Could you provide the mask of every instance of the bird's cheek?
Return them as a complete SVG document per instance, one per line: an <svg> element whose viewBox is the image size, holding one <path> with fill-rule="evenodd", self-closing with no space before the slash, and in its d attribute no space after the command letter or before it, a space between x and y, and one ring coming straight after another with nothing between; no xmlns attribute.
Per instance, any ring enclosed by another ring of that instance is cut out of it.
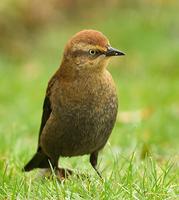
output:
<svg viewBox="0 0 179 200"><path fill-rule="evenodd" d="M92 66L94 65L94 61L89 61L89 65Z"/></svg>
<svg viewBox="0 0 179 200"><path fill-rule="evenodd" d="M75 58L74 60L75 64L80 65L81 64L81 60L79 58Z"/></svg>
<svg viewBox="0 0 179 200"><path fill-rule="evenodd" d="M78 56L79 57L75 57L73 60L73 62L77 65L83 65L85 62L83 58Z"/></svg>
<svg viewBox="0 0 179 200"><path fill-rule="evenodd" d="M108 63L109 63L110 59L106 58L108 59L104 58L106 59L102 59L100 63L100 66L101 64L104 68L107 67Z"/></svg>

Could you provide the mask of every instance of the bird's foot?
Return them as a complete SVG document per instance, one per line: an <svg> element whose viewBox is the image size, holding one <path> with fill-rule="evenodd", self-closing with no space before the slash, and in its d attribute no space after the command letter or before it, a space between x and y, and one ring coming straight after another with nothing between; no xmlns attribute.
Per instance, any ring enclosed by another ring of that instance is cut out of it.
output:
<svg viewBox="0 0 179 200"><path fill-rule="evenodd" d="M69 169L61 168L57 168L55 171L56 176L57 176L60 181L64 180L73 174L73 171Z"/></svg>

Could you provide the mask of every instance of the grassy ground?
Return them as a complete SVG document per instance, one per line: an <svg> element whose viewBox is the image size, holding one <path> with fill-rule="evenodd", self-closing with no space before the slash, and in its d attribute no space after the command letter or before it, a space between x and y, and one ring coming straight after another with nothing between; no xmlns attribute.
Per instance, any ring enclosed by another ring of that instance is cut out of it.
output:
<svg viewBox="0 0 179 200"><path fill-rule="evenodd" d="M179 61L178 18L178 10L174 8L165 8L165 10L153 10L152 15L149 9L139 11L129 10L112 14L104 19L105 23L100 21L90 22L87 27L82 22L67 29L54 28L38 33L38 37L34 38L28 52L22 54L23 59L17 59L11 58L6 55L1 55L0 60L0 120L0 199L127 199L179 199L179 137L178 133L179 127L179 70L178 65ZM90 28L91 27L102 31L109 37L112 45L126 52L126 58L114 58L109 68L114 78L118 89L120 106L118 120L108 143L100 155L98 168L102 173L104 180L100 180L91 167L88 161L88 156L73 158L62 158L59 163L63 166L75 169L76 173L85 173L80 179L73 175L68 181L60 183L55 179L37 178L39 172L22 173L21 168L31 157L36 149L43 97L48 80L58 66L63 47L67 39L74 33L83 28Z"/></svg>

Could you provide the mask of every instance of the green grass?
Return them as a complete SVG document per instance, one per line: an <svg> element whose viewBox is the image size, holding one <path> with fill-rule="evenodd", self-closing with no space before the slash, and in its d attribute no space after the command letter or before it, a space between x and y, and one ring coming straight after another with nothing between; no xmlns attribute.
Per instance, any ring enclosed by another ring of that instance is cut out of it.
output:
<svg viewBox="0 0 179 200"><path fill-rule="evenodd" d="M105 17L105 24L100 20L92 22L86 27L84 22L79 23L75 26L62 30L56 27L41 31L34 39L33 44L29 44L29 49L23 54L15 58L11 58L6 55L1 55L0 60L0 131L0 199L118 199L169 199L173 200L179 198L179 137L178 133L179 127L179 70L178 65L179 61L178 22L178 10L174 8L163 8L159 10L151 9L135 10L131 9L112 14ZM66 41L72 34L81 29L90 27L100 30L109 37L113 46L122 50L127 54L125 58L114 58L110 65L109 69L113 76L118 89L120 106L119 112L128 111L131 116L136 110L140 112L147 110L152 111L145 117L141 117L139 121L133 120L128 123L124 123L118 120L108 143L100 155L98 168L102 172L103 182L94 172L88 161L88 156L72 158L63 158L59 161L62 166L75 169L76 174L83 173L84 175L80 177L73 176L64 182L60 183L54 178L37 178L39 170L28 173L21 172L21 168L31 157L36 149L43 99L48 79L59 65L60 56Z"/></svg>

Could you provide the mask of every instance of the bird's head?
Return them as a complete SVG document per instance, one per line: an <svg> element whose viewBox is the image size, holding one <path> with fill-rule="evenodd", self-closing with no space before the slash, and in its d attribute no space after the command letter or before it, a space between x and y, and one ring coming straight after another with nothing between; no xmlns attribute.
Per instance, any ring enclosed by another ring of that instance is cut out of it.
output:
<svg viewBox="0 0 179 200"><path fill-rule="evenodd" d="M107 64L110 57L115 56L119 56L124 55L124 53L110 46L110 44L106 36L105 36L100 32L93 30L83 30L74 35L68 42L65 48L63 60L63 64L65 62L72 66L77 68L79 69L84 68L82 69L102 68L106 67Z"/></svg>

